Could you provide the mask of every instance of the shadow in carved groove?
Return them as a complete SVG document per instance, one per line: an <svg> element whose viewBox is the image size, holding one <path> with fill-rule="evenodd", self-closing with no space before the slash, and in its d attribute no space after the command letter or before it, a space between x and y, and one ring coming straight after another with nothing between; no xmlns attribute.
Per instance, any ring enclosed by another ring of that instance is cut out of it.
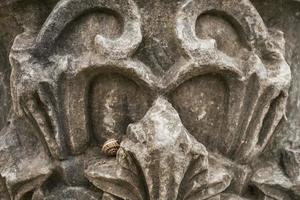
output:
<svg viewBox="0 0 300 200"><path fill-rule="evenodd" d="M126 129L129 124L136 122L142 118L150 106L151 102L150 96L148 96L144 89L131 80L120 74L114 73L102 73L104 74L95 75L89 83L88 96L88 111L89 119L91 130L90 130L100 144L103 144L108 138L117 138L121 141L122 135L126 134Z"/></svg>

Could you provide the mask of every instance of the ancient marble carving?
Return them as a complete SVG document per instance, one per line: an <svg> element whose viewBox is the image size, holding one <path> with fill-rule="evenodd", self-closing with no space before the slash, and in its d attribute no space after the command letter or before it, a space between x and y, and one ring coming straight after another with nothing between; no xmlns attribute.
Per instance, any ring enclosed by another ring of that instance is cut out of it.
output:
<svg viewBox="0 0 300 200"><path fill-rule="evenodd" d="M156 21L148 18L150 13L157 15L155 7L141 8L141 2L130 0L61 0L53 10L39 32L27 30L16 37L10 55L10 61L13 68L11 79L11 91L14 109L14 116L0 138L2 191L7 193L7 199L41 199L164 200L216 200L243 199L276 200L300 198L300 152L298 147L291 147L282 151L284 166L260 161L259 157L269 143L285 113L285 108L291 76L290 69L284 58L284 41L282 32L267 29L258 13L248 0L197 0L177 1L170 6L163 0L155 0L155 5L166 6L166 12L155 16ZM101 152L102 145L109 139L121 141L117 153L106 155ZM21 130L26 126L30 126L32 131Z"/></svg>

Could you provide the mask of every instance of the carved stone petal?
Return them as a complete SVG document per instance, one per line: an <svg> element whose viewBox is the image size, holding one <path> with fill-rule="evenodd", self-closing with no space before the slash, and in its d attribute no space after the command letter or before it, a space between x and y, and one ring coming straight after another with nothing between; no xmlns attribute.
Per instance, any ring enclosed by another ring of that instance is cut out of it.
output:
<svg viewBox="0 0 300 200"><path fill-rule="evenodd" d="M137 123L129 125L127 132L127 138L121 143L121 147L131 154L136 160L143 172L149 193L149 200L166 199L182 199L184 196L184 192L180 191L180 185L185 176L192 177L189 181L192 181L200 187L207 184L208 174L207 170L208 166L207 152L205 147L189 134L185 127L183 126L178 114L169 102L163 98L158 98L153 105L148 111L142 120Z"/></svg>
<svg viewBox="0 0 300 200"><path fill-rule="evenodd" d="M88 166L85 171L86 175L90 182L92 182L95 186L108 193L112 194L116 196L124 199L137 200L141 200L145 199L143 192L142 184L140 184L140 177L136 176L134 172L124 168L113 158L113 159L102 160L92 165Z"/></svg>
<svg viewBox="0 0 300 200"><path fill-rule="evenodd" d="M215 200L213 199L209 198L219 193L223 192L229 185L231 181L231 177L229 173L224 169L220 168L216 169L217 168L210 168L209 179L209 183L206 185L201 186L203 187L196 187L194 186L189 193L189 196L184 199L187 200L206 200L204 199Z"/></svg>
<svg viewBox="0 0 300 200"><path fill-rule="evenodd" d="M30 129L27 124L23 121L19 119L14 119L8 127L3 129L0 133L0 175L4 178L7 189L10 194L12 199L18 200L22 198L26 193L40 187L45 180L51 175L52 171L52 166L50 160L48 156L45 152L42 146L32 134ZM20 130L19 127L24 127Z"/></svg>
<svg viewBox="0 0 300 200"><path fill-rule="evenodd" d="M271 166L257 170L251 180L254 185L262 191L265 195L273 198L277 200L288 200L293 199L289 194L293 195L292 194L291 190L292 191L294 187L294 184L287 178L282 170L277 166Z"/></svg>

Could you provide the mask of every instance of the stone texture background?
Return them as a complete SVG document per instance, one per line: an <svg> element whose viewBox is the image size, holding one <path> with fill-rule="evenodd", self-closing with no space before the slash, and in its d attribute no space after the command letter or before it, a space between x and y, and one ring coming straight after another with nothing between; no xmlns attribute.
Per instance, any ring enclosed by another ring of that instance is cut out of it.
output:
<svg viewBox="0 0 300 200"><path fill-rule="evenodd" d="M270 157L270 153L278 155L278 150L280 150L282 143L292 143L293 146L300 146L300 60L300 2L296 0L251 0L263 18L268 28L273 28L281 30L285 33L286 45L286 61L290 64L293 78L292 81L286 116L286 121L282 121L282 125L271 144L266 151L265 156ZM10 87L9 78L11 70L8 57L11 46L15 36L20 33L25 29L29 28L33 31L37 31L42 24L57 1L58 0L1 0L0 3L0 129L2 129L8 121L10 114L11 106Z"/></svg>

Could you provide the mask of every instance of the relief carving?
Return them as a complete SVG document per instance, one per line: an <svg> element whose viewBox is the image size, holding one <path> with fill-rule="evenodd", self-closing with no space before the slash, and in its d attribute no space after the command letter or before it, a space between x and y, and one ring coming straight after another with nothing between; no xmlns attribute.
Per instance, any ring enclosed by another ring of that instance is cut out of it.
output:
<svg viewBox="0 0 300 200"><path fill-rule="evenodd" d="M248 0L239 1L229 0L197 0L177 1L176 6L168 6L161 0L152 1L167 8L159 23L143 16L157 8L140 9L140 2L131 0L60 0L38 33L28 30L16 37L10 55L10 61L12 66L11 89L14 113L10 123L3 131L0 146L0 175L9 199L89 199L116 200L120 199L139 200L241 200L252 199L267 200L300 199L299 146L295 145L282 150L283 165L261 160L260 156L271 140L285 115L285 109L291 77L290 68L284 57L284 40L282 32L267 29L259 14ZM32 132L22 131L22 123L31 127Z"/></svg>

